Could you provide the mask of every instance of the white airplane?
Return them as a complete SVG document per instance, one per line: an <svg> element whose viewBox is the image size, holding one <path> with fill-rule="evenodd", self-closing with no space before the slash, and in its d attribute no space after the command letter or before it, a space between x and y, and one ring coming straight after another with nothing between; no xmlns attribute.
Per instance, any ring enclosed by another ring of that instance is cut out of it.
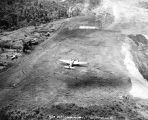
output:
<svg viewBox="0 0 148 120"><path fill-rule="evenodd" d="M69 69L74 69L75 67L73 66L83 66L87 64L87 62L81 62L77 59L72 59L74 60L58 60L61 61L63 63L68 65L69 66L64 66L64 68Z"/></svg>

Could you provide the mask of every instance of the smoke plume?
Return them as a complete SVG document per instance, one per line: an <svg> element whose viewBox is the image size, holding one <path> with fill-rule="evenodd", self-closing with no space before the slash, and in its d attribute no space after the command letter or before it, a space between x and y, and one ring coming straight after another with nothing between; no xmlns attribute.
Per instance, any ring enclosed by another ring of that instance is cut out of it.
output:
<svg viewBox="0 0 148 120"><path fill-rule="evenodd" d="M85 0L84 7L84 8L83 12L87 12L87 10L92 10L90 11L96 15L96 17L103 13L105 15L106 13L111 14L113 18L113 22L112 23L109 27L111 28L115 26L116 25L125 23L134 22L148 22L148 9L141 7L139 3L146 2L146 0L115 0L95 0L100 4L94 4L94 6L92 6L92 1L90 0Z"/></svg>

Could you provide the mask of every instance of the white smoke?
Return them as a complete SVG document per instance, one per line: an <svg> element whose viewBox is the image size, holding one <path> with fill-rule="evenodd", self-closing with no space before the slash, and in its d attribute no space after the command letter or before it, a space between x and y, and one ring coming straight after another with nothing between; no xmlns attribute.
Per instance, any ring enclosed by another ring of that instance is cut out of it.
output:
<svg viewBox="0 0 148 120"><path fill-rule="evenodd" d="M94 7L96 8L92 9L92 13L95 13L97 17L100 13L109 13L114 17L114 21L110 27L114 27L116 25L121 23L138 22L148 22L148 10L144 8L141 8L139 4L139 2L142 2L142 0L100 0L102 1L101 5L96 6ZM88 0L87 0L85 7L85 11L86 9L89 5L88 4Z"/></svg>
<svg viewBox="0 0 148 120"><path fill-rule="evenodd" d="M144 99L148 99L148 84L147 80L143 78L143 77L136 66L133 60L132 54L130 52L130 45L128 43L124 43L122 46L122 50L121 51L124 55L125 56L124 63L129 73L129 77L131 78L132 86L132 90L131 88L130 93L132 96Z"/></svg>
<svg viewBox="0 0 148 120"><path fill-rule="evenodd" d="M82 14L86 14L88 12L89 4L90 6L89 1L90 0L85 0L84 5L82 12Z"/></svg>

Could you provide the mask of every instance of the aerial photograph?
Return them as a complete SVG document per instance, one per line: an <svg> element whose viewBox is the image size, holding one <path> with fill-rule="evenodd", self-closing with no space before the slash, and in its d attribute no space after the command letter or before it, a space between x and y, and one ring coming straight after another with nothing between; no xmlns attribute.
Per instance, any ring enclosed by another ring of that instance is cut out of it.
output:
<svg viewBox="0 0 148 120"><path fill-rule="evenodd" d="M148 120L148 0L0 0L0 120Z"/></svg>

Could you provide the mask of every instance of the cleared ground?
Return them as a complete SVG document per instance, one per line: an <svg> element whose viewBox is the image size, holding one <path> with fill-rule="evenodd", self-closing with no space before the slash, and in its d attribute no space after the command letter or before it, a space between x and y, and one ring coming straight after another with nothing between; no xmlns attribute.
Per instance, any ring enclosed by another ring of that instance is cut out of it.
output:
<svg viewBox="0 0 148 120"><path fill-rule="evenodd" d="M0 106L4 106L11 105L13 110L15 108L26 110L30 110L35 109L39 107L47 108L48 110L43 110L50 114L60 114L64 115L63 109L70 109L70 115L74 115L73 114L82 116L81 111L85 113L83 116L90 114L84 111L96 110L95 115L100 116L104 117L119 116L123 119L131 119L129 118L138 119L139 118L144 119L146 113L141 112L147 108L141 107L143 103L146 105L145 101L141 101L141 103L136 103L136 99L132 98L129 94L132 85L131 78L127 69L124 62L125 55L121 51L123 43L127 43L127 35L123 34L119 31L98 29L96 30L78 29L80 25L96 25L95 21L92 17L88 18L80 17L71 19L65 20L61 25L60 29L53 35L53 37L43 43L31 54L23 58L23 60L18 63L18 65L8 69L8 71L1 73L0 78L0 85L1 89L0 94ZM59 59L74 59L76 58L80 60L88 62L88 65L84 67L77 67L73 70L65 69L63 65L60 63ZM78 109L76 110L81 112L77 114L74 109L71 109L76 106L83 107L83 110ZM16 84L16 86L11 89L10 84ZM58 106L58 105L62 108L55 108L52 106ZM98 106L95 108L88 108L91 106ZM72 107L69 107L70 104L76 104ZM106 111L106 113L102 113L102 111ZM57 110L62 109L61 112Z"/></svg>

